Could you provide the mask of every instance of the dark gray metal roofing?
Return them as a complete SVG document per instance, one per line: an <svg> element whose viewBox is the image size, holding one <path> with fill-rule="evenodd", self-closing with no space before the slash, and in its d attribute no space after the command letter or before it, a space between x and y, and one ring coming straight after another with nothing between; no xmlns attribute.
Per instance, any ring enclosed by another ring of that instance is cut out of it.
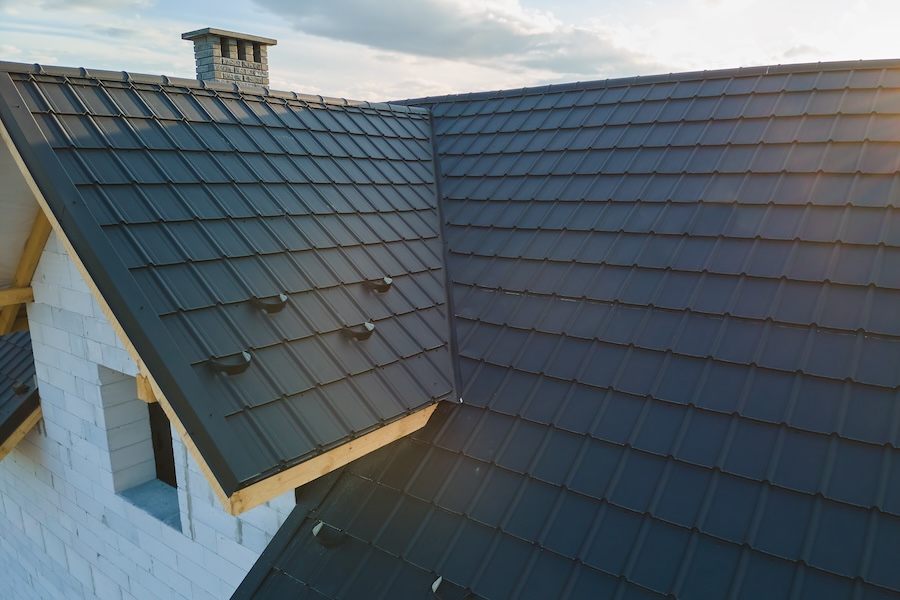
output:
<svg viewBox="0 0 900 600"><path fill-rule="evenodd" d="M0 444L6 442L15 431L39 406L39 398L35 378L35 369L30 334L27 330L0 336Z"/></svg>
<svg viewBox="0 0 900 600"><path fill-rule="evenodd" d="M433 114L465 404L442 407L422 432L349 466L323 491L324 482L310 492L234 597L363 598L425 597L439 575L438 597L531 598L887 598L900 596L900 310L900 62L878 61L687 74L420 100ZM327 536L321 544L310 531L319 520L345 534Z"/></svg>
<svg viewBox="0 0 900 600"><path fill-rule="evenodd" d="M0 69L1 116L73 246L224 489L230 493L453 394L448 315L428 113L420 109L332 100L196 81L2 63ZM242 363L242 351L252 356L248 370L231 376L212 370L207 360ZM366 321L375 324L375 334L364 342L343 336L344 328L360 328ZM285 310L269 313L253 305L254 296L276 304L280 293L288 297ZM365 281L393 277L393 286L382 294L368 289Z"/></svg>

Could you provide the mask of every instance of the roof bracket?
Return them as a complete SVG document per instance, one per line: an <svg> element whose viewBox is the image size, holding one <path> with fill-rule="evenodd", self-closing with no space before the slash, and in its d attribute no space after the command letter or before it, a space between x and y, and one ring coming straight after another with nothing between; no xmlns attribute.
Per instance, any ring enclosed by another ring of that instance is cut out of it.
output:
<svg viewBox="0 0 900 600"><path fill-rule="evenodd" d="M286 305L288 298L286 294L282 293L268 298L253 297L249 301L255 308L263 310L268 313L276 313L281 311Z"/></svg>
<svg viewBox="0 0 900 600"><path fill-rule="evenodd" d="M222 372L228 375L232 375L242 373L249 367L252 358L248 351L242 351L240 354L231 356L239 357L235 360L223 360L223 358L232 358L230 357L217 358L211 357L205 362L214 370Z"/></svg>
<svg viewBox="0 0 900 600"><path fill-rule="evenodd" d="M312 534L320 544L326 547L334 547L339 546L345 542L349 536L344 532L332 526L328 525L320 521L312 528Z"/></svg>
<svg viewBox="0 0 900 600"><path fill-rule="evenodd" d="M376 292L383 293L389 290L393 282L393 278L386 276L379 279L371 280L364 282L365 287Z"/></svg>
<svg viewBox="0 0 900 600"><path fill-rule="evenodd" d="M445 583L441 575L431 584L431 590L434 597L440 600L470 600L478 597L469 589L459 586L450 582ZM443 591L439 592L443 587Z"/></svg>
<svg viewBox="0 0 900 600"><path fill-rule="evenodd" d="M360 341L366 340L370 338L375 329L375 325L371 322L367 321L358 327L354 327L346 326L342 329L342 333L347 337Z"/></svg>

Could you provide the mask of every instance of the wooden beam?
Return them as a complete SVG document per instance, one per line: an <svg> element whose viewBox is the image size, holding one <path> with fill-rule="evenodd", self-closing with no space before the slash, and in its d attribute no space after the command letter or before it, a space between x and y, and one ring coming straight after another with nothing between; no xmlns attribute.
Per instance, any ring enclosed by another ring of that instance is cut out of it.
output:
<svg viewBox="0 0 900 600"><path fill-rule="evenodd" d="M138 374L136 377L138 398L143 401L149 404L156 403L158 402L157 398L147 376L143 374Z"/></svg>
<svg viewBox="0 0 900 600"><path fill-rule="evenodd" d="M20 304L33 301L33 292L31 287L12 287L0 289L0 307L16 306L16 314L18 314L18 308Z"/></svg>
<svg viewBox="0 0 900 600"><path fill-rule="evenodd" d="M52 226L45 213L45 204L41 204L31 231L23 249L12 283L12 288L24 288L30 285L40 257L48 239ZM18 304L12 304L4 306L0 301L0 313L0 335L8 333L12 330L18 313ZM14 148L4 128L0 128L0 135L10 148ZM32 190L36 190L36 186L30 176L26 179ZM19 164L21 160L16 151L13 155ZM32 297L24 301L32 301ZM25 167L22 163L20 170Z"/></svg>
<svg viewBox="0 0 900 600"><path fill-rule="evenodd" d="M11 435L7 440L0 444L0 460L10 453L21 440L35 425L42 417L42 410L40 404L26 419Z"/></svg>
<svg viewBox="0 0 900 600"><path fill-rule="evenodd" d="M284 471L237 491L229 498L225 508L231 515L238 515L265 502L314 480L386 445L421 429L427 422L437 407L437 403L424 409L393 422L378 429Z"/></svg>

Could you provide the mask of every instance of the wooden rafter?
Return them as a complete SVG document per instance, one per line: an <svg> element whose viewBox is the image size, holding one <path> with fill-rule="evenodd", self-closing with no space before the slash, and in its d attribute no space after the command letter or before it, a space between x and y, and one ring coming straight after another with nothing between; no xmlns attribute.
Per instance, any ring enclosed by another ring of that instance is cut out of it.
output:
<svg viewBox="0 0 900 600"><path fill-rule="evenodd" d="M149 380L147 376L141 373L136 376L137 394L139 399L149 404L156 403L157 399Z"/></svg>
<svg viewBox="0 0 900 600"><path fill-rule="evenodd" d="M0 289L0 306L4 307L9 306L16 306L18 311L18 307L21 303L33 301L33 293L31 287L23 287L19 288L15 287L5 288Z"/></svg>
<svg viewBox="0 0 900 600"><path fill-rule="evenodd" d="M0 461L17 445L42 417L42 410L39 405L12 434L9 438L0 444Z"/></svg>
<svg viewBox="0 0 900 600"><path fill-rule="evenodd" d="M42 207L39 211L25 245L12 282L12 289L25 288L29 289L29 297L16 303L5 303L0 300L0 324L0 335L8 333L14 329L20 306L22 302L31 301L30 290L30 285L43 249L49 237L51 229L51 223L47 218Z"/></svg>

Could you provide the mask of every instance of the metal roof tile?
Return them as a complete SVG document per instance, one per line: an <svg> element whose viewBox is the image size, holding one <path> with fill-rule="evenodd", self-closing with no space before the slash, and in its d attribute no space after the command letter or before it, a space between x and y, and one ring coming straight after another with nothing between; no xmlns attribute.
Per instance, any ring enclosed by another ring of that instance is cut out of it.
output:
<svg viewBox="0 0 900 600"><path fill-rule="evenodd" d="M885 463L863 456L871 470L851 474L847 467L861 460L845 443L879 452L898 435L889 409L893 396L893 322L885 315L895 284L887 206L896 195L894 167L875 144L868 112L855 123L827 109L837 101L860 111L889 96L864 86L844 92L855 63L842 66L777 67L573 85L429 100L444 194L443 207L453 226L446 228L466 403L449 412L438 442L452 451L438 462L432 458L440 449L423 433L418 469L403 461L410 489L427 503L446 497L454 510L467 511L436 532L438 545L453 553L470 541L463 524L479 521L493 529L476 531L473 539L487 548L478 569L460 562L454 585L515 596L538 587L530 581L497 583L485 565L511 566L496 554L510 534L518 564L573 598L583 582L615 576L621 597L733 595L737 598L785 596L796 581L798 598L855 580L860 594L875 589L841 549L832 558L812 551L826 535L814 519L823 506L872 505L870 520L883 517L871 478L882 482L885 506L900 506ZM406 526L418 548L403 559L440 572L438 552L421 550L433 514L418 528ZM446 477L485 460L485 473L446 489ZM503 521L504 510L516 515L513 533ZM524 517L528 506L546 516Z"/></svg>
<svg viewBox="0 0 900 600"><path fill-rule="evenodd" d="M788 560L797 560L802 556L810 519L813 512L813 497L782 490L771 487L766 497L754 546L760 550Z"/></svg>
<svg viewBox="0 0 900 600"><path fill-rule="evenodd" d="M686 553L691 535L691 531L656 520L651 520L645 531L641 549L629 573L629 579L639 584L664 594L671 591L682 565L681 561L671 558L681 556Z"/></svg>
<svg viewBox="0 0 900 600"><path fill-rule="evenodd" d="M749 552L740 582L741 600L764 597L788 597L795 577L796 567L795 563L779 559L766 554L755 552Z"/></svg>
<svg viewBox="0 0 900 600"><path fill-rule="evenodd" d="M828 487L825 491L827 496L847 503L866 508L874 506L883 470L882 465L885 458L885 452L883 447L841 439L836 442L837 448L830 466Z"/></svg>
<svg viewBox="0 0 900 600"><path fill-rule="evenodd" d="M489 547L494 531L485 526L470 520L465 520L460 523L458 531L462 539L466 540L466 543L453 545L446 552L441 563L441 568L447 579L451 581L470 581L478 570L483 561Z"/></svg>
<svg viewBox="0 0 900 600"><path fill-rule="evenodd" d="M900 576L895 567L895 563L892 557L892 542L900 532L900 518L880 514L877 519L877 525L874 529L874 535L869 546L872 558L868 572L868 578L873 583L892 590L900 589Z"/></svg>
<svg viewBox="0 0 900 600"><path fill-rule="evenodd" d="M740 563L740 549L735 546L705 535L700 535L697 539L680 590L684 597L702 597L707 594L711 596L720 597L727 594L732 585Z"/></svg>
<svg viewBox="0 0 900 600"><path fill-rule="evenodd" d="M628 554L634 543L642 524L642 518L636 514L612 505L607 505L601 515L600 525L595 531L592 541L586 551L583 560L589 565L599 568L608 573L615 575L621 575L624 570Z"/></svg>
<svg viewBox="0 0 900 600"><path fill-rule="evenodd" d="M712 497L699 525L701 531L711 534L719 538L740 544L746 539L757 504L761 488L760 484L741 478L723 474L714 479Z"/></svg>
<svg viewBox="0 0 900 600"><path fill-rule="evenodd" d="M784 488L812 495L820 492L822 487L822 477L825 470L830 442L829 438L821 435L798 431L788 431L783 434L779 457L773 471L772 483ZM773 552L787 558L798 558L794 555L789 556ZM807 502L812 500L807 497ZM781 514L782 510L775 513Z"/></svg>
<svg viewBox="0 0 900 600"><path fill-rule="evenodd" d="M831 572L851 577L858 571L860 558L864 552L867 529L866 523L869 518L868 512L860 509L828 501L823 501L817 519L813 526L816 543L812 545L809 557L810 565Z"/></svg>
<svg viewBox="0 0 900 600"><path fill-rule="evenodd" d="M848 411L844 416L841 429L842 436L875 444L888 444L892 442L893 412L895 392L888 389L871 386L854 384L850 389L851 398L847 401L858 410Z"/></svg>

